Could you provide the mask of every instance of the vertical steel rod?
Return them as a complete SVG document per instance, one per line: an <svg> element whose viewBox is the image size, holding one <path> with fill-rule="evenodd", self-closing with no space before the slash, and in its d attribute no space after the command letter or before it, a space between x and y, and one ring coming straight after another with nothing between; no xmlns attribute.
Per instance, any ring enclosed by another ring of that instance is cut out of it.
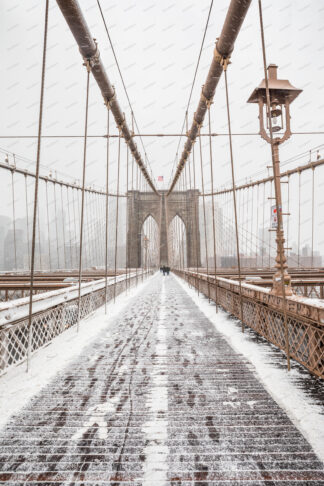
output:
<svg viewBox="0 0 324 486"><path fill-rule="evenodd" d="M231 120L229 106L228 82L227 75L227 65L224 66L225 82L225 91L226 97L227 115L228 127L231 168L232 185L233 199L234 213L235 223L236 243L236 247L238 267L239 286L240 304L240 313L242 332L245 330L243 310L242 288L241 275L240 248L239 242L238 225L237 211L236 198L236 191L235 174L234 167L233 152L231 130Z"/></svg>
<svg viewBox="0 0 324 486"><path fill-rule="evenodd" d="M106 181L105 214L105 219L106 217L105 224L105 314L107 313L107 309L108 277L108 239L109 235L108 231L109 219L109 161L110 129L110 108L111 107L107 106L108 109L107 114L107 132L106 155Z"/></svg>
<svg viewBox="0 0 324 486"><path fill-rule="evenodd" d="M85 115L84 138L83 157L82 180L81 206L80 227L80 233L79 264L79 269L78 302L78 313L77 328L77 332L79 332L81 312L81 295L82 273L82 266L83 244L84 215L85 197L85 190L86 168L87 142L88 121L89 101L89 95L90 73L90 66L87 62L86 98Z"/></svg>
<svg viewBox="0 0 324 486"><path fill-rule="evenodd" d="M43 108L45 80L46 62L47 39L48 27L48 22L49 0L46 0L45 9L44 35L43 48L41 82L40 102L38 126L37 154L36 163L35 185L34 200L33 217L32 240L31 265L30 270L30 288L29 303L28 326L28 337L27 360L27 372L29 372L32 347L32 322L33 300L34 277L35 255L36 231L38 200L39 171L40 167L41 133L42 135Z"/></svg>

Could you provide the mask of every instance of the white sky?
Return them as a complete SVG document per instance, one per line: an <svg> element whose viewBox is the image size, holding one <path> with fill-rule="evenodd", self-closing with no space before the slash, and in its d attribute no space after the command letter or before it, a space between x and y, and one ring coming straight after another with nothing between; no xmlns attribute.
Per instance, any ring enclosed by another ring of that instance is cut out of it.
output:
<svg viewBox="0 0 324 486"><path fill-rule="evenodd" d="M144 133L180 133L210 4L207 0L196 2L143 0L139 2L100 0L140 130ZM264 0L263 4L267 55L267 62L279 64L279 77L286 79L304 91L293 104L291 110L293 131L324 131L323 106L324 70L324 2L320 0ZM26 1L0 0L0 54L1 58L0 95L1 110L0 135L37 135L45 1L30 0ZM78 48L55 1L50 0L49 29L43 135L82 135L84 128L85 86L86 75ZM233 132L258 132L257 106L245 103L250 94L263 78L263 72L257 2L253 0L235 46L229 71L231 110ZM81 179L83 139L52 139L43 141L41 163L49 169ZM115 86L120 104L130 124L130 111L100 15L96 0L80 0L80 5L93 35L98 41L100 53L110 79ZM234 155L237 180L244 180L265 169L270 161L270 147L257 136L234 138ZM190 123L212 58L215 40L220 33L230 0L219 0L214 3L189 112ZM166 187L170 179L178 142L176 138L143 138L154 179L163 174ZM105 168L105 139L90 139L88 146L87 184L103 185ZM228 140L225 136L214 139L215 189L228 182L230 176ZM106 129L106 111L98 88L92 79L90 97L89 134L104 134ZM295 135L280 148L282 161L324 143L323 135ZM225 92L223 77L218 86L212 109L212 131L226 132ZM36 140L16 139L0 139L0 148L34 160L36 156ZM112 172L115 168L117 145L115 140L112 144ZM306 155L289 167L308 162ZM111 190L116 184L114 174L111 178ZM121 157L125 157L124 146Z"/></svg>
<svg viewBox="0 0 324 486"><path fill-rule="evenodd" d="M101 0L110 32L140 129L144 132L180 132L209 7L210 1L191 2L177 1L155 2L151 0L114 2ZM266 28L267 60L279 64L279 76L290 80L295 86L304 90L292 107L292 127L294 131L324 130L322 93L323 87L324 1L264 0L264 20ZM1 0L1 59L0 96L2 111L0 130L1 135L33 134L37 133L44 8L45 2ZM82 134L84 119L85 72L77 46L55 1L51 0L49 18L49 38L46 76L44 134ZM253 1L236 44L229 73L233 131L258 132L257 108L246 104L247 97L263 77L257 2ZM98 40L100 52L111 81L116 87L118 98L129 121L130 112L98 9L96 0L81 0L80 4L93 36ZM82 140L58 139L43 142L42 163L69 174L80 177ZM257 137L237 137L235 141L235 157L238 177L248 176L266 165L270 154L269 147ZM200 89L205 79L212 56L214 43L221 30L229 0L218 0L214 4L189 114L190 121L197 105ZM144 142L154 176L164 175L165 181L169 180L178 140L174 138L155 139L145 138ZM104 134L106 113L97 87L92 81L89 132L93 134ZM101 183L105 142L99 138L89 143L89 182ZM321 143L324 137L296 135L281 148L282 160ZM214 142L219 185L228 179L228 146L226 138L222 137ZM226 131L226 123L223 78L218 86L213 109L213 131ZM0 139L0 146L35 160L35 142L28 140L12 140Z"/></svg>

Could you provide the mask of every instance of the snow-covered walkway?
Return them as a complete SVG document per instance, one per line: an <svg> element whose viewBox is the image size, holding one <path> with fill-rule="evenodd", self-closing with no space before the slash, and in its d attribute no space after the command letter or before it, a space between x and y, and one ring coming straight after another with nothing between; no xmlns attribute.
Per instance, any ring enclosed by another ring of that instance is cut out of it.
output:
<svg viewBox="0 0 324 486"><path fill-rule="evenodd" d="M108 320L94 341L84 348L81 355L55 376L0 432L0 484L95 485L148 485L152 486L263 485L324 485L323 466L304 437L291 421L286 413L270 395L257 377L251 364L244 356L233 349L174 277L155 275L131 301L127 308Z"/></svg>

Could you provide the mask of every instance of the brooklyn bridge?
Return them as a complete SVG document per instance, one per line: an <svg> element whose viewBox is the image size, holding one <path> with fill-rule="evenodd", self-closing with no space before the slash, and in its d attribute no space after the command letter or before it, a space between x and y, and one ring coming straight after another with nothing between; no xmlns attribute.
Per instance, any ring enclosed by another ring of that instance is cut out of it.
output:
<svg viewBox="0 0 324 486"><path fill-rule="evenodd" d="M111 2L107 0L47 0L14 4L5 0L0 7L2 56L0 150L0 485L201 485L324 485L324 311L323 126L321 96L324 84L320 55L324 42L321 33L324 17L323 3L258 0L228 0L195 2Z"/></svg>

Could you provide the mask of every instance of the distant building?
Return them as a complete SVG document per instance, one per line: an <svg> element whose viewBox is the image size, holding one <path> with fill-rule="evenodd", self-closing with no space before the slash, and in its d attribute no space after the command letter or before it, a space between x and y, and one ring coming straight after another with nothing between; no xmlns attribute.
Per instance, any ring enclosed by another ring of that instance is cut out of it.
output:
<svg viewBox="0 0 324 486"><path fill-rule="evenodd" d="M24 269L24 255L25 251L24 236L24 232L20 229L16 229L15 235L13 229L9 229L6 236L4 240L3 253L3 270L7 271L16 270L20 270Z"/></svg>
<svg viewBox="0 0 324 486"><path fill-rule="evenodd" d="M240 255L240 263L241 267L248 268L256 268L257 266L257 256L250 255Z"/></svg>
<svg viewBox="0 0 324 486"><path fill-rule="evenodd" d="M238 261L236 256L222 256L221 259L221 267L224 268L234 268L238 266Z"/></svg>
<svg viewBox="0 0 324 486"><path fill-rule="evenodd" d="M304 247L300 255L298 257L298 253L292 252L291 251L287 259L288 267L294 268L298 267L313 268L321 268L323 264L322 260L322 256L316 251L314 252L313 257L308 252L307 247Z"/></svg>
<svg viewBox="0 0 324 486"><path fill-rule="evenodd" d="M8 217L0 215L0 270L5 270L4 263L4 244L7 233L9 228L11 224L11 221Z"/></svg>

